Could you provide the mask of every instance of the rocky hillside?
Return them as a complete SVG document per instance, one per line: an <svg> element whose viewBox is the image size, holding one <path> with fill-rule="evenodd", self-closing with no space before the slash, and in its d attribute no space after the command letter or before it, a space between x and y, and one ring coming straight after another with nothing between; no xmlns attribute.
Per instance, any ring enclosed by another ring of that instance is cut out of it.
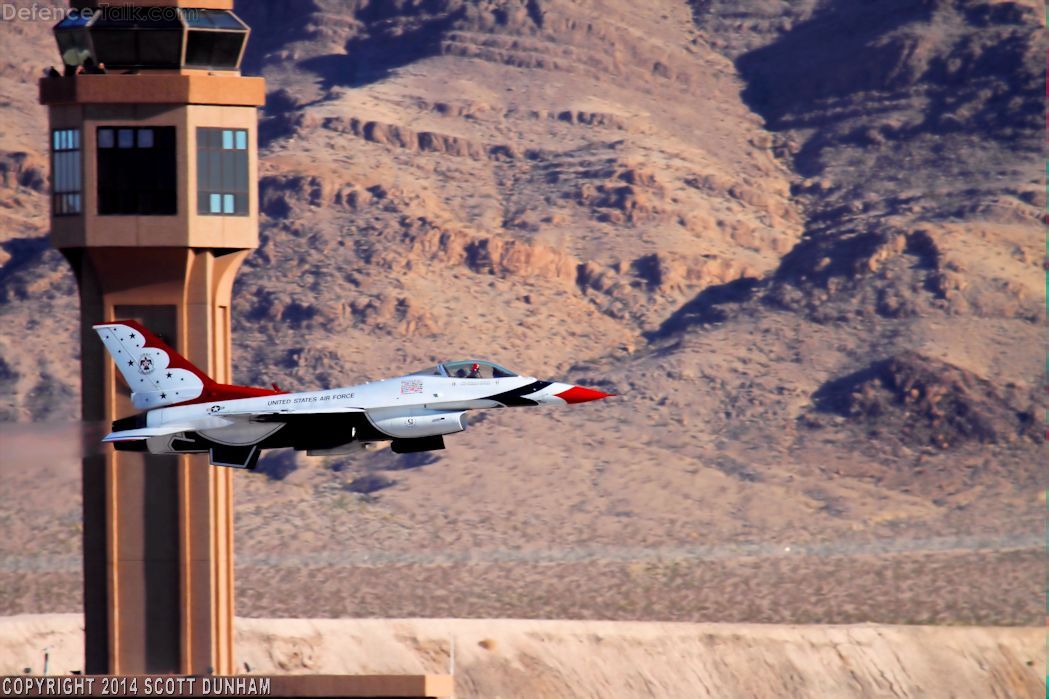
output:
<svg viewBox="0 0 1049 699"><path fill-rule="evenodd" d="M346 384L414 369L442 358L479 355L532 375L569 379L616 391L622 398L558 413L492 413L425 463L407 463L382 452L335 465L339 479L381 475L378 507L397 513L403 527L388 545L458 547L549 542L693 542L715 532L719 540L864 537L986 532L1008 535L1040 526L1044 410L1042 91L1044 39L1038 5L983 1L654 2L541 0L313 1L240 3L238 10L254 27L248 64L267 78L270 92L262 117L261 244L241 272L235 291L235 372L239 380L300 388ZM73 280L45 242L44 123L31 81L56 56L46 25L4 23L0 155L0 383L6 420L70 419L76 404ZM445 502L439 532L418 504ZM313 462L301 477L306 484L328 482L319 462ZM319 547L339 545L322 520L315 523ZM25 335L50 337L47 351L29 351ZM1033 596L1010 620L1039 617ZM284 459L281 475L308 463ZM266 550L265 535L246 545Z"/></svg>

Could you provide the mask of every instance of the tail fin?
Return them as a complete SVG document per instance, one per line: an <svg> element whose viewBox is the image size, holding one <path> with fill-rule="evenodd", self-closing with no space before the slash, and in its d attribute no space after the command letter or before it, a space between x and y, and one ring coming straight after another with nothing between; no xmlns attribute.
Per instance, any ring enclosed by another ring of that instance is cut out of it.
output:
<svg viewBox="0 0 1049 699"><path fill-rule="evenodd" d="M206 402L275 394L277 391L247 387L219 384L136 321L123 320L95 325L94 328L131 389L133 406L140 409L154 408L175 404Z"/></svg>

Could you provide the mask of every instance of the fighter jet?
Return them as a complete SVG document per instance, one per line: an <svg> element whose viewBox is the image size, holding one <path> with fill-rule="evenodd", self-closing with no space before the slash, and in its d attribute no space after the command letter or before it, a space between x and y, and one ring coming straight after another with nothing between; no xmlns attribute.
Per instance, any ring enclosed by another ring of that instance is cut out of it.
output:
<svg viewBox="0 0 1049 699"><path fill-rule="evenodd" d="M262 449L290 447L315 455L344 454L370 444L389 441L394 452L405 453L444 449L444 436L466 430L465 412L478 409L583 403L612 396L602 391L518 375L500 365L484 360L451 361L398 377L342 388L298 393L217 383L143 326L131 319L93 326L130 388L132 406L145 412L114 421L113 432L102 439L120 450L166 454L209 453L212 465L254 469Z"/></svg>

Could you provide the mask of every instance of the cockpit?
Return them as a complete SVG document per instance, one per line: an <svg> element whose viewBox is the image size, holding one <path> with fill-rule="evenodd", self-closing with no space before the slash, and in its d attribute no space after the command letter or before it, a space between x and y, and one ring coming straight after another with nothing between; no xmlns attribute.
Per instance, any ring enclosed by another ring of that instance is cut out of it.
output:
<svg viewBox="0 0 1049 699"><path fill-rule="evenodd" d="M515 377L516 373L492 362L481 360L461 360L440 364L420 371L414 372L410 375L458 378L493 379Z"/></svg>

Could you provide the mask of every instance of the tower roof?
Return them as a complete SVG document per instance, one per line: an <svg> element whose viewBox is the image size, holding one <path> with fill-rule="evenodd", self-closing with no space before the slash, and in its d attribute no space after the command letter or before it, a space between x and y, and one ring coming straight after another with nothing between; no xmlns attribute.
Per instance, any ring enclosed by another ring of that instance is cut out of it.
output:
<svg viewBox="0 0 1049 699"><path fill-rule="evenodd" d="M233 10L233 0L94 0L70 0L70 6L75 9L97 9L100 5L109 6L160 7L172 7L206 9Z"/></svg>

